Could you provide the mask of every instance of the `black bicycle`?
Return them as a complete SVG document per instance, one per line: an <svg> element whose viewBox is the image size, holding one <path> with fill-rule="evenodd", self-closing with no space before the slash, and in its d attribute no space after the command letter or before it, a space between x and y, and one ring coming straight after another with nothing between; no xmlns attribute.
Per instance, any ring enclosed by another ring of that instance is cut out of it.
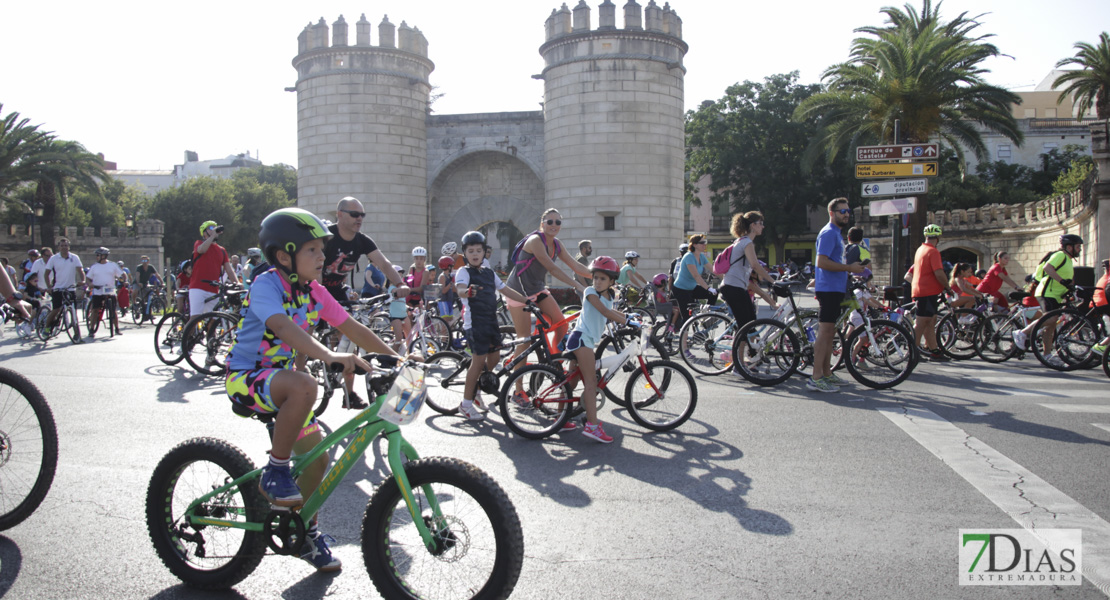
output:
<svg viewBox="0 0 1110 600"><path fill-rule="evenodd" d="M58 459L58 437L53 415L40 390L29 379L14 371L0 367L0 530L6 530L22 522L34 512L44 499L53 481Z"/></svg>

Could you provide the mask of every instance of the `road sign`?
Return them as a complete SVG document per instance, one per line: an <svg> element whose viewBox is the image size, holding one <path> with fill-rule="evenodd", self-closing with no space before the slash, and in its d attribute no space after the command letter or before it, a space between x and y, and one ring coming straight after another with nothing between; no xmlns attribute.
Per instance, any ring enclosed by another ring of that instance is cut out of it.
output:
<svg viewBox="0 0 1110 600"><path fill-rule="evenodd" d="M874 146L861 146L857 148L857 161L902 160L900 159L919 160L937 159L939 152L938 144L927 144L884 145Z"/></svg>
<svg viewBox="0 0 1110 600"><path fill-rule="evenodd" d="M878 164L856 164L856 178L875 178L937 176L937 162L924 162L922 163L900 163Z"/></svg>
<svg viewBox="0 0 1110 600"><path fill-rule="evenodd" d="M913 214L916 210L916 197L907 197L903 198L898 198L870 201L870 216L875 217L902 214Z"/></svg>
<svg viewBox="0 0 1110 600"><path fill-rule="evenodd" d="M865 197L888 196L895 196L907 194L924 194L928 192L928 179L906 179L904 180L888 181L868 183L862 184L862 195Z"/></svg>

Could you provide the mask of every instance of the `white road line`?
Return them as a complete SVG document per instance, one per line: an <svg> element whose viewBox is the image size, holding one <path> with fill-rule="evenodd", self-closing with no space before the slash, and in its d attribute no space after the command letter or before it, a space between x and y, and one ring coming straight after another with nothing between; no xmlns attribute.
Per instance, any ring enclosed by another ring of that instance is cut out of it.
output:
<svg viewBox="0 0 1110 600"><path fill-rule="evenodd" d="M1110 431L1110 424L1094 423L1090 424L1106 431Z"/></svg>
<svg viewBox="0 0 1110 600"><path fill-rule="evenodd" d="M1078 413L1089 413L1110 414L1110 405L1093 405L1089 404L1085 405L1077 404L1040 404L1040 406L1061 412Z"/></svg>
<svg viewBox="0 0 1110 600"><path fill-rule="evenodd" d="M1005 384L1012 387L1017 386L1047 385L1052 386L1066 386L1070 387L1076 385L1089 384L1093 386L1098 385L1105 386L1105 381L1093 379L1049 377L1027 376L1013 375L1015 376L990 376L982 377L968 376L973 381L985 383L998 383Z"/></svg>
<svg viewBox="0 0 1110 600"><path fill-rule="evenodd" d="M1059 552L1046 537L1039 534L1038 529L1060 529L1077 528L1083 530L1083 576L1110 597L1110 524L1097 515L1028 470L934 413L923 408L876 408L884 415L971 484L1024 528L1037 537L1055 552ZM962 527L975 527L974 523L958 525Z"/></svg>

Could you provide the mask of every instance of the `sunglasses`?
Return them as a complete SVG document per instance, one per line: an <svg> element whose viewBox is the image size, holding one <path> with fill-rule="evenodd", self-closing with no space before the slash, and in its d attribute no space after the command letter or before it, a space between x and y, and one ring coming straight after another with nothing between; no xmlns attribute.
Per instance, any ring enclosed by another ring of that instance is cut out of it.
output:
<svg viewBox="0 0 1110 600"><path fill-rule="evenodd" d="M365 217L367 213L363 212L354 211L348 210L342 210L339 212L344 212L348 214L352 217L356 219Z"/></svg>
<svg viewBox="0 0 1110 600"><path fill-rule="evenodd" d="M847 215L851 213L851 209L846 208L844 209L840 209L835 211L833 211L843 215Z"/></svg>
<svg viewBox="0 0 1110 600"><path fill-rule="evenodd" d="M548 219L547 221L546 219L546 224L550 226L561 226L562 222L561 220Z"/></svg>

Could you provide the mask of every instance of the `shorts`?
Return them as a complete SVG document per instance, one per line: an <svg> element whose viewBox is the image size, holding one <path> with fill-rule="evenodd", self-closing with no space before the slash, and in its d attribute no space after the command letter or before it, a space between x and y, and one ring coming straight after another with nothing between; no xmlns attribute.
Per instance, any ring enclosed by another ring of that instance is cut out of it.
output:
<svg viewBox="0 0 1110 600"><path fill-rule="evenodd" d="M394 300L390 303L389 310L389 316L391 321L398 320L403 320L408 317L408 313L407 306L403 300Z"/></svg>
<svg viewBox="0 0 1110 600"><path fill-rule="evenodd" d="M195 288L191 288L189 292L190 316L196 316L213 310L219 298L217 293Z"/></svg>
<svg viewBox="0 0 1110 600"><path fill-rule="evenodd" d="M229 397L233 402L247 407L260 414L272 414L277 413L279 409L273 402L270 389L274 375L286 369L268 368L251 370L230 371L225 380L225 389ZM320 430L314 412L310 412L297 438L298 441L307 436Z"/></svg>
<svg viewBox="0 0 1110 600"><path fill-rule="evenodd" d="M535 304L539 303L549 296L550 291L546 288L541 291L526 297ZM516 301L506 296L504 299L506 303L509 307L515 307L517 308L525 306L524 304Z"/></svg>
<svg viewBox="0 0 1110 600"><path fill-rule="evenodd" d="M941 295L931 295L933 296L917 297L913 298L917 303L917 316L927 318L936 316L938 312Z"/></svg>
<svg viewBox="0 0 1110 600"><path fill-rule="evenodd" d="M1059 300L1049 297L1036 297L1037 300L1044 311L1047 312L1060 308L1062 304Z"/></svg>
<svg viewBox="0 0 1110 600"><path fill-rule="evenodd" d="M106 308L109 302L109 298L114 300L115 296L106 294L104 295L93 295L90 301L90 306L95 309L98 308Z"/></svg>
<svg viewBox="0 0 1110 600"><path fill-rule="evenodd" d="M1008 309L1010 307L1008 299L999 291L995 291L987 293L994 298L997 306L1004 309Z"/></svg>
<svg viewBox="0 0 1110 600"><path fill-rule="evenodd" d="M71 291L51 291L52 306L56 309L61 308L67 296L71 297L75 297L75 292Z"/></svg>
<svg viewBox="0 0 1110 600"><path fill-rule="evenodd" d="M843 292L816 292L816 297L819 303L819 323L836 323L840 315L842 307L841 305L847 295Z"/></svg>
<svg viewBox="0 0 1110 600"><path fill-rule="evenodd" d="M502 339L500 331L495 326L493 329L480 327L477 333L473 328L464 330L464 334L468 345L474 356L479 356L498 351L502 346Z"/></svg>
<svg viewBox="0 0 1110 600"><path fill-rule="evenodd" d="M437 310L438 314L442 317L451 316L453 313L453 302L445 300L441 300L437 302Z"/></svg>
<svg viewBox="0 0 1110 600"><path fill-rule="evenodd" d="M565 341L565 348L566 352L573 352L583 347L585 347L592 350L594 348L588 344L588 340L583 339L583 332L580 330L573 330L567 337Z"/></svg>

